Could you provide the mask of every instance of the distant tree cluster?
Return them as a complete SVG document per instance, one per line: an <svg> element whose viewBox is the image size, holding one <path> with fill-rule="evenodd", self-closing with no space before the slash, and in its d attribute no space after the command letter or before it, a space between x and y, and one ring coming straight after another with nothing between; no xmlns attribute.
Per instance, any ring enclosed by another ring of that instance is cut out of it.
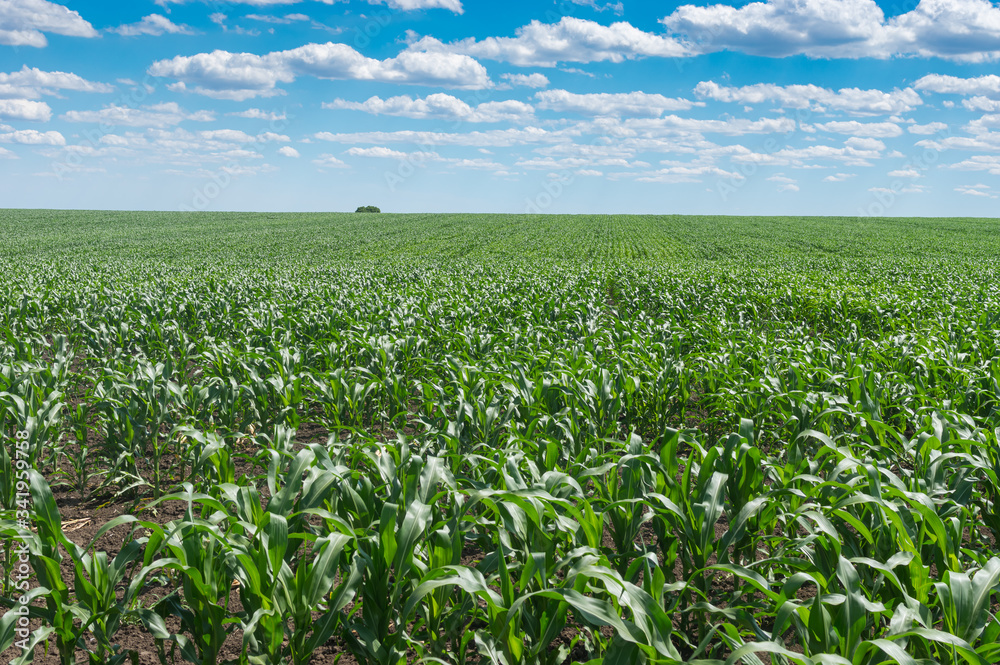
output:
<svg viewBox="0 0 1000 665"><path fill-rule="evenodd" d="M381 213L381 211L378 207L374 206L362 206L356 209L356 213Z"/></svg>

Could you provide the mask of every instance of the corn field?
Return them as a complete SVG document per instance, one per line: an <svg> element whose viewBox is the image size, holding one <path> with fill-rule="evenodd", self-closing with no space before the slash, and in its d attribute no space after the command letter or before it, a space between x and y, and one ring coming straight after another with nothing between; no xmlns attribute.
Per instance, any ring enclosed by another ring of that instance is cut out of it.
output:
<svg viewBox="0 0 1000 665"><path fill-rule="evenodd" d="M1000 223L990 220L441 215L255 215L0 211L0 650L10 663L371 664L857 664L1000 663Z"/></svg>

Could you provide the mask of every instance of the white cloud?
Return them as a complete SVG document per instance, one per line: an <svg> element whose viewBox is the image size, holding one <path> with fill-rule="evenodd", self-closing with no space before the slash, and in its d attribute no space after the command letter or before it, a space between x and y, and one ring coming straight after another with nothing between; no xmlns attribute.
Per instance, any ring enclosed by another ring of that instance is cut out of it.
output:
<svg viewBox="0 0 1000 665"><path fill-rule="evenodd" d="M0 159L16 159L18 158L16 154L4 148L0 148Z"/></svg>
<svg viewBox="0 0 1000 665"><path fill-rule="evenodd" d="M406 130L391 132L334 133L322 132L315 134L313 138L325 141L350 144L404 143L423 146L427 145L434 146L454 145L478 147L508 147L516 145L547 144L567 140L560 134L535 127L528 127L523 129L515 129L480 131L457 133L429 132Z"/></svg>
<svg viewBox="0 0 1000 665"><path fill-rule="evenodd" d="M1000 96L1000 76L994 75L987 75L970 78L964 78L947 75L929 74L916 81L914 85L915 89L944 94Z"/></svg>
<svg viewBox="0 0 1000 665"><path fill-rule="evenodd" d="M432 156L437 156L436 153L423 152L409 153L393 150L389 148L381 146L375 146L377 147L365 148L352 147L345 153L351 156L358 157L388 159L404 160L413 155L425 161Z"/></svg>
<svg viewBox="0 0 1000 665"><path fill-rule="evenodd" d="M265 111L255 108L251 108L244 111L228 113L225 115L236 117L240 117L250 119L256 119L270 121L280 121L288 119L285 113L279 113L271 111Z"/></svg>
<svg viewBox="0 0 1000 665"><path fill-rule="evenodd" d="M599 12L610 10L616 14L621 15L624 11L624 7L622 2L599 4L594 0L570 0L573 4L591 7L593 9Z"/></svg>
<svg viewBox="0 0 1000 665"><path fill-rule="evenodd" d="M914 145L918 147L938 151L950 150L987 151L1000 150L1000 133L985 133L975 137L950 136L937 140L926 140L917 141Z"/></svg>
<svg viewBox="0 0 1000 665"><path fill-rule="evenodd" d="M94 159L104 158L164 166L171 172L194 177L225 167L234 169L233 173L259 174L273 171L274 167L266 163L263 155L257 148L273 138L266 134L252 135L237 130L221 129L194 132L179 128L150 128L136 131L127 129L116 134L105 134L96 142L89 142L57 148L40 146L37 152L58 161L63 161L67 152Z"/></svg>
<svg viewBox="0 0 1000 665"><path fill-rule="evenodd" d="M992 136L994 130L1000 129L1000 114L987 114L966 124L964 129L978 138L982 138L988 140L996 140L998 136Z"/></svg>
<svg viewBox="0 0 1000 665"><path fill-rule="evenodd" d="M975 96L970 99L963 100L962 104L967 110L974 111L996 112L1000 111L1000 100L996 100L990 99L984 96Z"/></svg>
<svg viewBox="0 0 1000 665"><path fill-rule="evenodd" d="M960 186L955 188L956 191L962 194L982 197L994 199L998 198L997 195L993 194L989 186L982 184L966 186Z"/></svg>
<svg viewBox="0 0 1000 665"><path fill-rule="evenodd" d="M104 125L114 126L163 128L176 125L186 121L209 122L216 120L214 113L207 111L187 112L174 102L170 102L139 108L135 108L117 105L111 105L97 111L70 111L61 116L64 120L71 122L100 123Z"/></svg>
<svg viewBox="0 0 1000 665"><path fill-rule="evenodd" d="M843 182L849 179L856 177L857 174L838 173L828 176L822 179L825 182Z"/></svg>
<svg viewBox="0 0 1000 665"><path fill-rule="evenodd" d="M794 119L784 117L778 118L762 118L755 120L747 118L731 118L723 120L691 118L686 118L671 114L660 118L648 119L638 118L628 119L619 122L615 119L599 118L593 123L592 132L609 136L636 136L642 134L649 136L666 133L675 134L682 133L715 133L729 135L780 133L791 133L797 128Z"/></svg>
<svg viewBox="0 0 1000 665"><path fill-rule="evenodd" d="M738 8L727 5L682 6L661 21L673 32L687 36L696 45L692 47L702 53L727 50L772 57L780 57L804 53L816 57L844 57L878 37L882 29L884 14L872 0L767 0L763 2L753 2Z"/></svg>
<svg viewBox="0 0 1000 665"><path fill-rule="evenodd" d="M780 183L777 189L778 192L784 192L788 191L795 192L801 191L797 184L798 181L792 178L786 176L782 173L778 173L766 179L769 181Z"/></svg>
<svg viewBox="0 0 1000 665"><path fill-rule="evenodd" d="M65 6L44 0L3 0L0 4L0 44L15 46L45 47L48 42L43 32L75 37L94 38L100 36L91 24L82 18L78 12L70 10Z"/></svg>
<svg viewBox="0 0 1000 665"><path fill-rule="evenodd" d="M159 36L165 34L175 34L192 35L197 33L188 26L175 24L167 18L158 14L152 14L142 18L139 22L120 26L109 31L125 36L138 36L142 35Z"/></svg>
<svg viewBox="0 0 1000 665"><path fill-rule="evenodd" d="M245 16L246 19L275 24L288 25L296 22L311 21L310 17L304 14L295 13L297 14L289 14L282 16L263 15L255 14L249 14Z"/></svg>
<svg viewBox="0 0 1000 665"><path fill-rule="evenodd" d="M590 166L611 166L625 168L649 168L649 163L637 160L631 161L620 158L597 158L569 157L561 159L556 159L549 157L543 158L524 159L516 161L516 166L528 169L543 170L564 170Z"/></svg>
<svg viewBox="0 0 1000 665"><path fill-rule="evenodd" d="M975 155L966 160L946 166L945 168L954 170L971 171L986 171L992 175L1000 175L1000 156L992 155Z"/></svg>
<svg viewBox="0 0 1000 665"><path fill-rule="evenodd" d="M643 31L626 22L619 22L606 26L593 21L565 16L556 24L544 24L536 20L517 29L514 37L489 37L480 41L471 38L446 44L432 37L425 37L410 45L411 50L458 54L512 63L519 66L553 67L562 62L578 62L583 63L605 61L616 62L643 57L679 57L686 54L686 49L673 38Z"/></svg>
<svg viewBox="0 0 1000 665"><path fill-rule="evenodd" d="M531 75L506 73L501 75L501 79L506 81L511 86L527 87L535 89L544 88L548 86L550 82L546 76L540 73L532 73Z"/></svg>
<svg viewBox="0 0 1000 665"><path fill-rule="evenodd" d="M201 137L207 140L241 144L248 143L252 143L256 141L254 137L249 135L242 131L229 129L219 129L217 130L210 130L198 132Z"/></svg>
<svg viewBox="0 0 1000 665"><path fill-rule="evenodd" d="M785 86L764 83L740 87L723 86L711 81L702 81L695 87L694 92L699 96L725 102L755 105L770 101L776 103L783 108L810 109L815 111L840 110L856 115L876 115L902 113L907 112L924 103L917 92L909 88L903 90L895 89L889 92L873 89L843 88L837 91L814 85L793 85Z"/></svg>
<svg viewBox="0 0 1000 665"><path fill-rule="evenodd" d="M322 168L337 168L344 169L351 168L347 164L337 158L333 155L324 153L316 159L312 161L312 163Z"/></svg>
<svg viewBox="0 0 1000 665"><path fill-rule="evenodd" d="M0 73L0 97L15 97L36 99L44 95L56 95L58 90L69 90L78 92L101 93L109 93L114 91L114 87L108 84L91 82L73 73L58 71L49 72L24 65L21 70L9 73Z"/></svg>
<svg viewBox="0 0 1000 665"><path fill-rule="evenodd" d="M890 193L894 194L911 193L923 193L925 190L924 186L912 184L911 185L901 186L894 186L890 188L884 187L874 187L868 188L868 192L879 193Z"/></svg>
<svg viewBox="0 0 1000 665"><path fill-rule="evenodd" d="M514 100L481 103L476 108L453 96L443 93L435 93L423 99L400 96L385 99L375 96L363 102L355 102L339 99L323 104L324 109L336 109L357 110L376 115L398 116L419 119L435 118L458 122L487 123L507 121L512 122L522 122L532 119L533 109L530 105Z"/></svg>
<svg viewBox="0 0 1000 665"><path fill-rule="evenodd" d="M50 120L52 115L51 108L44 102L33 101L22 99L0 99L0 118L8 120L21 120L46 122Z"/></svg>
<svg viewBox="0 0 1000 665"><path fill-rule="evenodd" d="M464 11L461 0L367 0L368 4L375 5L384 4L391 8L406 11L411 11L442 8L462 15ZM282 5L296 4L304 0L229 0L233 4L242 4L257 7L266 7ZM171 4L184 4L193 0L155 0L155 4L165 7ZM329 5L333 4L339 0L319 0L325 4ZM211 0L201 0L207 3Z"/></svg>
<svg viewBox="0 0 1000 665"><path fill-rule="evenodd" d="M855 137L878 138L891 138L899 136L903 133L901 128L894 123L889 122L873 123L864 123L856 121L835 121L811 126L826 132L850 135Z"/></svg>
<svg viewBox="0 0 1000 665"><path fill-rule="evenodd" d="M853 149L863 151L883 151L886 147L884 143L877 139L868 137L864 138L855 136L850 138L845 141L846 146Z"/></svg>
<svg viewBox="0 0 1000 665"><path fill-rule="evenodd" d="M889 20L890 38L896 53L941 58L967 62L982 62L996 60L1000 55L1000 9L989 0L921 0L914 10Z"/></svg>
<svg viewBox="0 0 1000 665"><path fill-rule="evenodd" d="M976 62L996 59L1000 52L1000 10L988 0L920 0L915 9L887 20L881 8L872 0L766 0L737 7L716 4L703 7L684 5L662 20L671 32L685 36L691 50L702 53L729 50L760 56L781 57L802 54L816 58L847 58L909 56L933 57Z"/></svg>
<svg viewBox="0 0 1000 665"><path fill-rule="evenodd" d="M493 171L505 168L500 163L485 159L447 158L442 156L436 152L430 151L419 151L408 153L391 149L383 146L378 146L370 148L364 148L352 147L345 153L351 156L358 157L382 159L390 159L398 161L405 161L415 165L427 164L432 162L455 168L466 169L489 170Z"/></svg>
<svg viewBox="0 0 1000 665"><path fill-rule="evenodd" d="M62 134L56 131L41 132L34 130L22 130L9 133L0 134L0 142L7 143L14 143L28 145L46 145L61 146L66 145L66 141Z"/></svg>
<svg viewBox="0 0 1000 665"><path fill-rule="evenodd" d="M299 158L300 154L297 150L289 146L284 146L278 150L278 153L285 157L294 158Z"/></svg>
<svg viewBox="0 0 1000 665"><path fill-rule="evenodd" d="M662 95L641 92L576 94L563 90L548 90L535 94L540 109L564 112L570 112L592 116L606 115L623 116L637 116L658 118L666 111L688 110L695 106L703 106L705 104L678 98L668 98Z"/></svg>
<svg viewBox="0 0 1000 665"><path fill-rule="evenodd" d="M888 172L888 177L905 178L919 178L924 177L922 173L915 169L911 168L909 169L899 169Z"/></svg>
<svg viewBox="0 0 1000 665"><path fill-rule="evenodd" d="M932 122L925 125L911 125L907 127L907 131L912 134L923 135L933 135L944 131L948 129L948 124L941 122Z"/></svg>
<svg viewBox="0 0 1000 665"><path fill-rule="evenodd" d="M873 139L861 139L853 138L848 140L843 148L823 145L815 145L802 148L785 148L771 153L756 153L751 151L739 152L732 155L732 160L738 162L756 163L762 165L788 165L806 169L812 162L824 160L839 161L851 166L872 166L869 160L878 159L883 155L878 147L881 143Z"/></svg>
<svg viewBox="0 0 1000 665"><path fill-rule="evenodd" d="M325 44L310 44L294 49L266 54L262 56L246 53L233 53L219 50L154 62L148 71L152 75L179 79L172 89L187 90L188 83L194 85L193 92L216 98L239 100L260 96L272 96L283 92L276 88L278 83L289 83L299 76L312 76L324 79L365 80L402 84L431 85L454 88L475 89L489 87L491 83L485 68L467 55L404 51L394 58L379 60L365 57L350 46L329 42Z"/></svg>
<svg viewBox="0 0 1000 665"><path fill-rule="evenodd" d="M636 174L636 182L673 184L686 183L696 183L703 182L704 176L712 175L725 178L743 178L739 173L726 171L718 167L711 165L685 164L678 164L662 169ZM611 175L613 180L632 175L627 173L616 173Z"/></svg>

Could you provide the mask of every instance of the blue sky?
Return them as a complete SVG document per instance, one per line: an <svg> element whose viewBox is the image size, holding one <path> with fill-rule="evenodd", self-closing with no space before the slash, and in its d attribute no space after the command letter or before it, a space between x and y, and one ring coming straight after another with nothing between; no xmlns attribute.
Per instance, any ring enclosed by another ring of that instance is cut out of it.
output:
<svg viewBox="0 0 1000 665"><path fill-rule="evenodd" d="M476 2L469 0L240 0L137 0L130 2L0 0L0 207L190 210L339 211L372 204L393 212L500 212L995 216L1000 177L1000 4L984 0L771 0L722 4L591 0Z"/></svg>

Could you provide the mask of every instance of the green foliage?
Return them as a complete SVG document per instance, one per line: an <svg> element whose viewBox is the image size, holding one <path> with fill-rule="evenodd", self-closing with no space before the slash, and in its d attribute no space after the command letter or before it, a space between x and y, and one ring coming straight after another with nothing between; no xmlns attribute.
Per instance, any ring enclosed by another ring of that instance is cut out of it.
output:
<svg viewBox="0 0 1000 665"><path fill-rule="evenodd" d="M114 637L124 622L144 627L163 662L217 663L227 641L241 645L239 664L302 664L330 640L362 663L763 663L997 663L1000 512L1000 224L992 220L900 220L458 215L192 215L7 211L0 214L0 517L3 607L15 608L21 543L33 576L30 644L45 644L63 662L127 662ZM104 526L134 528L119 552L68 540L47 481L65 483L82 496L109 491L132 513ZM19 663L17 617L0 616L0 650ZM18 511L29 505L33 532L17 526ZM168 503L181 506L170 521L151 518ZM7 436L23 431L20 450Z"/></svg>
<svg viewBox="0 0 1000 665"><path fill-rule="evenodd" d="M381 213L381 211L378 207L374 206L361 206L354 212L359 213Z"/></svg>

